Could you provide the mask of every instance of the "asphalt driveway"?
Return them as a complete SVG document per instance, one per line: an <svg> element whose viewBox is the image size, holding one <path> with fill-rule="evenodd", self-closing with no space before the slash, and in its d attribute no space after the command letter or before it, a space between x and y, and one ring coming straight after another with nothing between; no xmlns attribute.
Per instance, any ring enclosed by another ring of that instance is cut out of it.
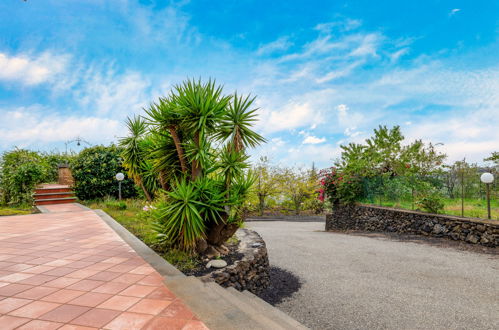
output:
<svg viewBox="0 0 499 330"><path fill-rule="evenodd" d="M310 222L259 221L247 223L247 227L260 233L267 244L271 264L289 271L299 277L303 284L299 291L276 306L312 329L499 329L499 258L495 255L464 251L425 244L394 240L384 237L369 237L338 233L324 232L324 223Z"/></svg>

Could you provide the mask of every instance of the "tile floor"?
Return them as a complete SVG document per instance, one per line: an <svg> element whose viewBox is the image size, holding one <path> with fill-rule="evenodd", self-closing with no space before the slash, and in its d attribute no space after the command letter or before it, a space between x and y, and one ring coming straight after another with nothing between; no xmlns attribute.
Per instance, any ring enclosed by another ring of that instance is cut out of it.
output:
<svg viewBox="0 0 499 330"><path fill-rule="evenodd" d="M46 205L50 213L0 218L0 329L172 329L208 329L164 284L162 277L92 211L85 211L75 204Z"/></svg>

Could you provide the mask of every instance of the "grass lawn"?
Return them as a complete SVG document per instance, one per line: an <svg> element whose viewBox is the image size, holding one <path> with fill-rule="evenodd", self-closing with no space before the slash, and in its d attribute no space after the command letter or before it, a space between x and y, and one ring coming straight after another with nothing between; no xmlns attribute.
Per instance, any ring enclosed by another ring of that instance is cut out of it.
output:
<svg viewBox="0 0 499 330"><path fill-rule="evenodd" d="M487 219L487 205L486 200L476 199L464 199L464 216L467 217ZM444 207L443 214L461 216L461 199L444 199L443 201L445 206ZM383 200L381 205L391 207L406 209L412 209L412 201L385 201ZM491 219L495 220L499 220L499 200L495 199L491 199ZM376 205L380 205L377 202Z"/></svg>
<svg viewBox="0 0 499 330"><path fill-rule="evenodd" d="M4 216L23 215L30 214L34 213L34 209L32 207L25 205L18 206L14 206L0 205L0 216Z"/></svg>
<svg viewBox="0 0 499 330"><path fill-rule="evenodd" d="M134 235L141 240L169 262L182 271L190 270L196 267L200 261L195 257L191 256L187 253L166 247L158 243L156 239L156 233L151 229L152 219L147 212L143 211L146 201L135 199L128 199L121 202L111 199L106 200L89 201L81 202L88 207L94 209L101 209L107 213Z"/></svg>

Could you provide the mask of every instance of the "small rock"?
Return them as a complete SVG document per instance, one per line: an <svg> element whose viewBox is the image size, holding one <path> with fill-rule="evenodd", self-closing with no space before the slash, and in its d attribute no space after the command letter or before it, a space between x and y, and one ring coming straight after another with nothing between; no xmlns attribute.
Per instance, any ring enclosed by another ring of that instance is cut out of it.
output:
<svg viewBox="0 0 499 330"><path fill-rule="evenodd" d="M479 239L477 236L470 233L466 238L466 241L471 243L474 244L478 243Z"/></svg>
<svg viewBox="0 0 499 330"><path fill-rule="evenodd" d="M227 262L221 259L214 259L216 260L212 260L207 263L206 268L208 268L208 269L212 267L215 268L223 268L227 266Z"/></svg>
<svg viewBox="0 0 499 330"><path fill-rule="evenodd" d="M262 244L260 243L254 243L251 245L254 249L255 248L262 246Z"/></svg>
<svg viewBox="0 0 499 330"><path fill-rule="evenodd" d="M209 258L213 258L220 257L220 252L216 250L213 246L209 245L205 251L205 255Z"/></svg>

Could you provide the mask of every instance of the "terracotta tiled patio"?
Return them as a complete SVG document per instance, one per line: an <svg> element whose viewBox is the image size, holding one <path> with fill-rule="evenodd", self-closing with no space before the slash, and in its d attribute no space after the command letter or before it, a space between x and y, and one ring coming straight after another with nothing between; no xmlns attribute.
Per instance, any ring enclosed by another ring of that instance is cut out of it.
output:
<svg viewBox="0 0 499 330"><path fill-rule="evenodd" d="M0 217L0 329L190 329L208 329L192 313L163 283L163 278L125 242L93 211L85 211L75 204L45 206L52 213L10 217Z"/></svg>

